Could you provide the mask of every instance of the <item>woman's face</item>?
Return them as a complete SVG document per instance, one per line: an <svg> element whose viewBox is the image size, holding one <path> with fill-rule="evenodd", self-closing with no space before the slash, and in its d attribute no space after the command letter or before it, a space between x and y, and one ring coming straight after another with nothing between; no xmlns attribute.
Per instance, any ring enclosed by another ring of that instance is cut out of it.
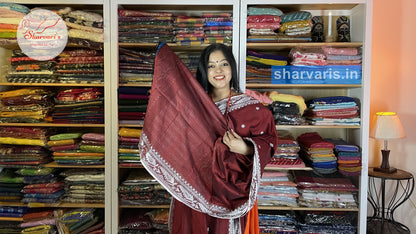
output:
<svg viewBox="0 0 416 234"><path fill-rule="evenodd" d="M209 83L213 86L214 89L227 89L227 91L230 87L230 83L232 76L231 66L230 64L226 59L222 51L217 50L217 51L212 52L209 57L207 73L208 75L208 79Z"/></svg>

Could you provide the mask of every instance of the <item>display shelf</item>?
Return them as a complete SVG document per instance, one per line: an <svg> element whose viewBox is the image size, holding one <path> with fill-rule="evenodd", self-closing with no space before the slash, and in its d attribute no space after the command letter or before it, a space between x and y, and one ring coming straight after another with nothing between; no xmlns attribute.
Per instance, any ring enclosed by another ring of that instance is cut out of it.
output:
<svg viewBox="0 0 416 234"><path fill-rule="evenodd" d="M293 88L300 89L312 89L316 88L325 89L337 89L356 88L360 88L363 86L360 84L310 84L246 84L246 88L255 89L295 89Z"/></svg>
<svg viewBox="0 0 416 234"><path fill-rule="evenodd" d="M338 125L276 125L276 130L283 129L323 129L360 129L360 126L339 125Z"/></svg>
<svg viewBox="0 0 416 234"><path fill-rule="evenodd" d="M104 87L104 84L96 84L84 83L86 84L78 83L36 83L14 83L4 82L0 82L0 86L13 86L11 87L20 86L25 86L50 87Z"/></svg>
<svg viewBox="0 0 416 234"><path fill-rule="evenodd" d="M355 212L360 210L357 208L330 208L312 207L295 207L277 206L260 206L259 204L258 209L261 210L286 210L290 211L291 210L296 211L294 210L301 211L353 211Z"/></svg>
<svg viewBox="0 0 416 234"><path fill-rule="evenodd" d="M290 49L296 47L351 47L355 48L362 47L364 43L360 42L306 42L304 43L246 43L247 47L247 49L256 49L267 50L271 51L275 50Z"/></svg>
<svg viewBox="0 0 416 234"><path fill-rule="evenodd" d="M23 218L21 217L0 217L0 221L11 221L15 222L13 221L19 222L23 222Z"/></svg>
<svg viewBox="0 0 416 234"><path fill-rule="evenodd" d="M44 167L51 168L75 168L73 167L80 168L105 168L105 166L103 165L71 165L59 165L54 161L43 165Z"/></svg>
<svg viewBox="0 0 416 234"><path fill-rule="evenodd" d="M167 208L167 209L171 206L167 205L121 205L118 207L123 208L136 208L134 209L141 208L139 209L147 208L160 209Z"/></svg>
<svg viewBox="0 0 416 234"><path fill-rule="evenodd" d="M102 127L101 128L105 126L105 124L64 124L46 123L0 123L0 126L12 126L31 127L79 127L98 128Z"/></svg>
<svg viewBox="0 0 416 234"><path fill-rule="evenodd" d="M127 127L138 128L142 128L143 126L144 125L139 125L125 124L120 124L119 127Z"/></svg>
<svg viewBox="0 0 416 234"><path fill-rule="evenodd" d="M310 171L314 170L310 167L302 167L296 168L298 167L288 168L284 168L272 167L268 167L266 166L264 170L267 171L290 171L301 170L306 171Z"/></svg>

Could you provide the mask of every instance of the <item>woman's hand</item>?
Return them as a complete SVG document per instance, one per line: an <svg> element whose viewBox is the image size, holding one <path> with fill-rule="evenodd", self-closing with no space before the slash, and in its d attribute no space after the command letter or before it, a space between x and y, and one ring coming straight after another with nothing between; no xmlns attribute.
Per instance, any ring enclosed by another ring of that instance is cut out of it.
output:
<svg viewBox="0 0 416 234"><path fill-rule="evenodd" d="M223 138L223 142L229 149L232 152L244 155L253 155L254 151L253 147L252 145L248 145L242 138L242 137L238 135L235 131L231 129L224 134Z"/></svg>

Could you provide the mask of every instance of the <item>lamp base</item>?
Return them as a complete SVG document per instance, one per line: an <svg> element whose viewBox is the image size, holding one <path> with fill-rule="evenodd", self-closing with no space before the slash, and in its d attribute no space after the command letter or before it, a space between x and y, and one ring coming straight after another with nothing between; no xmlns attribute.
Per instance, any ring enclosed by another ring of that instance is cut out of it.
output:
<svg viewBox="0 0 416 234"><path fill-rule="evenodd" d="M393 167L390 167L389 162L389 156L390 150L384 149L385 150L381 150L382 154L382 163L380 167L376 168L374 168L374 171L377 171L385 173L393 173L397 171L397 169Z"/></svg>
<svg viewBox="0 0 416 234"><path fill-rule="evenodd" d="M374 171L378 171L379 172L391 174L391 173L395 173L397 170L396 168L392 167L386 168L377 167L373 168Z"/></svg>

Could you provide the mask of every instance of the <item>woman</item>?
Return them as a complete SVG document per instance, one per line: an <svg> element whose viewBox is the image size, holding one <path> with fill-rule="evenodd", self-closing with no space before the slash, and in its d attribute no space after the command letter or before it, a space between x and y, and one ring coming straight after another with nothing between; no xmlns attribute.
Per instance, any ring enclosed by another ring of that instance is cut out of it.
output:
<svg viewBox="0 0 416 234"><path fill-rule="evenodd" d="M197 81L193 78L191 73L166 45L161 47L156 56L154 80L140 143L142 164L174 197L171 206L170 229L171 233L189 234L196 233L244 233L247 221L247 215L254 205L262 171L275 151L277 136L272 113L258 101L250 96L239 93L236 64L231 51L226 45L214 44L207 47L202 53L197 73Z"/></svg>

